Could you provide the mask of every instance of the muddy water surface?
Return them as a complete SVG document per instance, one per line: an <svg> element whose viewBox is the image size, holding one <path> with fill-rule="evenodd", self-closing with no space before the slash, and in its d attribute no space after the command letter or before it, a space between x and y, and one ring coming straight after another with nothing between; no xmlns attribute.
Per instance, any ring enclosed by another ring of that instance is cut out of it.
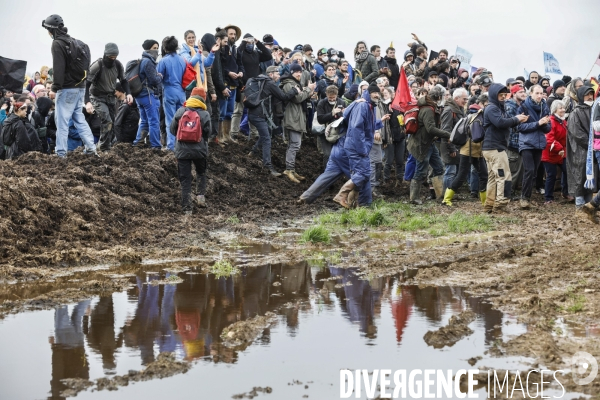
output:
<svg viewBox="0 0 600 400"><path fill-rule="evenodd" d="M193 362L189 372L166 379L135 383L116 391L80 392L76 398L91 399L171 398L175 390L183 398L228 399L237 394L248 392L255 386L271 387L274 392L259 397L278 399L306 398L339 399L339 369L469 369L468 358L482 356L477 365L499 368L516 368L530 362L525 358L488 359L483 352L496 341L523 333L526 328L480 299L468 296L462 288L401 286L404 276L363 280L353 270L301 262L296 264L273 264L250 268L242 267L239 275L228 278L217 278L194 267L177 274L184 282L174 285L152 285L152 281L169 278L175 273L164 271L174 265L146 265L130 276L131 286L127 290L46 311L29 312L10 316L0 322L0 353L5 361L0 366L4 384L0 386L0 399L59 399L66 388L61 380L67 378L94 379L126 374L131 370L140 370L155 360L161 352L175 352L177 359ZM264 330L253 343L233 349L224 346L220 336L225 326L273 311L278 316L273 326ZM465 310L473 310L478 317L470 326L475 332L450 347L435 349L424 342L424 334L447 324L449 318Z"/></svg>

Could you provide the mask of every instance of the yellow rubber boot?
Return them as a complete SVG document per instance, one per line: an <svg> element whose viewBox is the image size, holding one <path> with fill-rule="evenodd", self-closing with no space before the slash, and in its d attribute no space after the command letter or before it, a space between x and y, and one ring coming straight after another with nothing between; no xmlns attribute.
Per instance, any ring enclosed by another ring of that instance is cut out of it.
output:
<svg viewBox="0 0 600 400"><path fill-rule="evenodd" d="M451 201L455 193L456 192L449 188L447 188L445 193L444 196L442 203L449 206L452 206L452 202Z"/></svg>
<svg viewBox="0 0 600 400"><path fill-rule="evenodd" d="M479 194L482 205L486 205L485 204L487 197L487 192L485 191L481 192Z"/></svg>

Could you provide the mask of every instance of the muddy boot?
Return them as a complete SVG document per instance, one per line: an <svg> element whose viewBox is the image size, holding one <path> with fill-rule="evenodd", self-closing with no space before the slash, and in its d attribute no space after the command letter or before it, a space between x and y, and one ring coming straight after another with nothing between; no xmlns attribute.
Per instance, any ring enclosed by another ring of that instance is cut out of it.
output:
<svg viewBox="0 0 600 400"><path fill-rule="evenodd" d="M231 136L231 128L232 120L225 120L226 123L225 126L224 134L225 140L228 143L233 143L237 144L239 142Z"/></svg>
<svg viewBox="0 0 600 400"><path fill-rule="evenodd" d="M295 178L300 181L304 181L306 179L305 177L300 175L294 170L292 171L293 173Z"/></svg>
<svg viewBox="0 0 600 400"><path fill-rule="evenodd" d="M423 203L420 197L421 191L421 185L418 181L412 180L411 179L410 186L410 202L411 204L422 205Z"/></svg>
<svg viewBox="0 0 600 400"><path fill-rule="evenodd" d="M580 209L586 215L587 219L588 219L594 223L598 224L599 222L597 217L596 214L597 209L592 203L588 202Z"/></svg>
<svg viewBox="0 0 600 400"><path fill-rule="evenodd" d="M147 131L142 131L140 140L135 144L132 146L137 147L145 147L146 145L146 139L148 136L149 132Z"/></svg>
<svg viewBox="0 0 600 400"><path fill-rule="evenodd" d="M224 120L219 123L219 132L217 137L216 142L221 148L225 147L226 142L224 136L224 132L226 124L226 121Z"/></svg>
<svg viewBox="0 0 600 400"><path fill-rule="evenodd" d="M351 208L350 207L348 203L348 197L350 192L356 187L352 180L348 180L342 187L338 193L333 199L333 201L339 204L343 207L347 209Z"/></svg>
<svg viewBox="0 0 600 400"><path fill-rule="evenodd" d="M531 205L530 206L530 201L527 199L522 198L519 205L521 210L526 210L530 209Z"/></svg>
<svg viewBox="0 0 600 400"><path fill-rule="evenodd" d="M285 170L283 173L289 180L295 183L299 183L301 182L297 179L296 178L293 171L291 170Z"/></svg>
<svg viewBox="0 0 600 400"><path fill-rule="evenodd" d="M359 194L358 190L354 189L349 193L347 202L350 208L353 209L358 208L358 198Z"/></svg>
<svg viewBox="0 0 600 400"><path fill-rule="evenodd" d="M440 174L440 176L436 176L432 178L432 184L435 192L435 196L436 200L443 200L444 196L443 187L443 178Z"/></svg>
<svg viewBox="0 0 600 400"><path fill-rule="evenodd" d="M455 191L449 188L447 188L443 199L442 203L449 206L452 206L452 202L451 202L454 196L455 192Z"/></svg>
<svg viewBox="0 0 600 400"><path fill-rule="evenodd" d="M270 172L270 174L274 177L279 177L283 174L276 171L272 166L268 168Z"/></svg>

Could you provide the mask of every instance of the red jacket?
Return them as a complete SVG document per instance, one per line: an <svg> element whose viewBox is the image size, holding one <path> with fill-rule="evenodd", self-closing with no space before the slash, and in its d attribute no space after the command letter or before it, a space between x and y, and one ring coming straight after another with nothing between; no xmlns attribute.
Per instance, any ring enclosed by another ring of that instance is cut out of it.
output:
<svg viewBox="0 0 600 400"><path fill-rule="evenodd" d="M566 120L562 120L554 115L551 115L551 131L546 134L547 144L542 153L542 161L554 164L562 164L563 160L566 156L566 146L567 124ZM558 153L564 149L565 153L562 157Z"/></svg>

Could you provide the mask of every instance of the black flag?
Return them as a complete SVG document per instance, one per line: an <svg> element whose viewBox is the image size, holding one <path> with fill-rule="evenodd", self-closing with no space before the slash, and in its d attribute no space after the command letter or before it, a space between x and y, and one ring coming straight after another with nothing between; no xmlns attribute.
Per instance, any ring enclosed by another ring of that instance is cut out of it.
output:
<svg viewBox="0 0 600 400"><path fill-rule="evenodd" d="M14 60L0 56L0 85L6 89L15 93L22 93L26 73L27 61Z"/></svg>

